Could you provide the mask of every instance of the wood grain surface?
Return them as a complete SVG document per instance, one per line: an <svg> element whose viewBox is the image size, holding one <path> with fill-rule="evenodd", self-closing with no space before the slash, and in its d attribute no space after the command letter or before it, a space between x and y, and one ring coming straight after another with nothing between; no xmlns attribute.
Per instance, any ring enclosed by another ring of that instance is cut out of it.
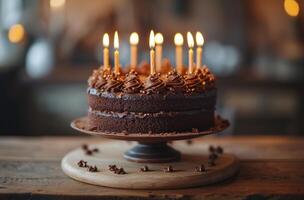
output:
<svg viewBox="0 0 304 200"><path fill-rule="evenodd" d="M83 144L105 143L107 140L91 137L29 137L25 138L17 137L0 137L0 199L133 199L131 198L142 199L150 198L159 199L276 199L304 199L304 142L303 138L295 137L263 137L259 136L241 137L216 137L208 136L201 139L194 140L193 144L201 144L203 148L207 148L210 144L223 146L225 152L232 153L236 155L240 158L241 162L240 172L233 178L218 184L214 184L209 186L186 189L170 190L131 190L115 189L90 185L75 181L65 175L61 170L60 161L63 156L71 150L78 147ZM179 141L182 143L186 141Z"/></svg>

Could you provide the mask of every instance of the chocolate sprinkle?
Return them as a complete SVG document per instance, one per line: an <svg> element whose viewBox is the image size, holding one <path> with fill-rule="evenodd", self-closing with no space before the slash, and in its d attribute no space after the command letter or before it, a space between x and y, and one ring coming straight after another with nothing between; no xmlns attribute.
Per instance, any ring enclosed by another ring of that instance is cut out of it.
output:
<svg viewBox="0 0 304 200"><path fill-rule="evenodd" d="M96 166L89 166L88 169L89 172L98 172L98 170Z"/></svg>
<svg viewBox="0 0 304 200"><path fill-rule="evenodd" d="M88 167L87 162L82 160L81 160L77 163L78 166L84 168L84 167Z"/></svg>

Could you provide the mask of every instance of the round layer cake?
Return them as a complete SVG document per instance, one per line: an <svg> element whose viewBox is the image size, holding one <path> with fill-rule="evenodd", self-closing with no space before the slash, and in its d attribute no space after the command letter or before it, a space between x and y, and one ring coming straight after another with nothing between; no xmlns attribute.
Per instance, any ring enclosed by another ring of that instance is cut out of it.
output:
<svg viewBox="0 0 304 200"><path fill-rule="evenodd" d="M205 67L191 74L180 75L175 70L171 70L163 76L159 74L147 75L132 70L128 73L114 74L107 70L99 69L94 71L92 75L89 79L88 98L89 109L88 114L88 126L89 130L116 133L158 134L163 133L177 133L199 131L204 131L214 126L214 115L216 99L216 91L213 74Z"/></svg>

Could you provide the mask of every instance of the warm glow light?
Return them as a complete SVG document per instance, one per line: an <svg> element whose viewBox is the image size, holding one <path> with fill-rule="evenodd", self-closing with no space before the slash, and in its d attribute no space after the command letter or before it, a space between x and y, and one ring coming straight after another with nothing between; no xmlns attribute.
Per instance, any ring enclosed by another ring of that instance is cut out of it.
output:
<svg viewBox="0 0 304 200"><path fill-rule="evenodd" d="M196 45L199 46L203 46L204 42L204 38L201 32L196 32Z"/></svg>
<svg viewBox="0 0 304 200"><path fill-rule="evenodd" d="M139 41L139 37L137 33L135 32L133 32L130 36L130 44L133 45L137 45Z"/></svg>
<svg viewBox="0 0 304 200"><path fill-rule="evenodd" d="M24 37L25 33L24 27L20 24L16 24L12 26L11 26L8 32L8 38L10 42L14 43L18 43L22 41Z"/></svg>
<svg viewBox="0 0 304 200"><path fill-rule="evenodd" d="M192 34L189 32L187 32L187 40L189 48L193 48L194 44L194 40Z"/></svg>
<svg viewBox="0 0 304 200"><path fill-rule="evenodd" d="M155 38L153 30L151 30L149 40L149 44L150 48L154 48L155 46Z"/></svg>
<svg viewBox="0 0 304 200"><path fill-rule="evenodd" d="M119 48L119 40L117 31L115 31L114 38L114 48L117 49Z"/></svg>
<svg viewBox="0 0 304 200"><path fill-rule="evenodd" d="M108 33L105 33L103 36L103 46L105 47L109 47L109 37Z"/></svg>
<svg viewBox="0 0 304 200"><path fill-rule="evenodd" d="M176 33L174 37L174 42L176 46L182 46L184 41L183 38L182 34L180 33Z"/></svg>
<svg viewBox="0 0 304 200"><path fill-rule="evenodd" d="M300 9L298 2L295 0L285 0L284 3L284 8L286 12L288 15L293 17L298 16Z"/></svg>
<svg viewBox="0 0 304 200"><path fill-rule="evenodd" d="M67 0L50 0L50 7L53 8L59 8L64 6L66 1Z"/></svg>
<svg viewBox="0 0 304 200"><path fill-rule="evenodd" d="M155 36L155 43L159 45L161 45L163 42L164 41L163 36L161 33L157 33Z"/></svg>

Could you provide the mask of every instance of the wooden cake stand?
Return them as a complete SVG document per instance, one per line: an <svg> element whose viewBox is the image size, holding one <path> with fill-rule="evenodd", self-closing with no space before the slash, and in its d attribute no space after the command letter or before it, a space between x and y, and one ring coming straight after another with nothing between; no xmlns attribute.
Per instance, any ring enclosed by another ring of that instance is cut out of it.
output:
<svg viewBox="0 0 304 200"><path fill-rule="evenodd" d="M215 119L215 126L207 131L199 132L197 130L187 133L142 134L111 133L91 131L87 130L87 118L85 117L74 120L71 124L72 128L81 132L92 135L96 135L111 139L129 141L136 141L139 143L132 148L132 144L120 141L112 141L102 145L91 145L88 149L99 149L88 154L85 150L80 148L69 152L62 160L61 166L64 172L69 176L77 180L91 184L116 188L137 189L167 189L182 188L205 185L221 181L235 175L239 168L239 163L237 158L233 155L224 153L222 154L218 153L210 164L210 154L208 158L208 150L201 145L196 144L190 145L179 142L169 145L166 143L171 141L188 139L217 133L226 129L229 125L228 121L218 116ZM109 165L115 165L117 169L123 168L123 173L115 173L115 170L108 170ZM98 171L89 170L89 166L96 166ZM80 160L86 162L85 166L80 164ZM142 169L145 165L149 170Z"/></svg>

